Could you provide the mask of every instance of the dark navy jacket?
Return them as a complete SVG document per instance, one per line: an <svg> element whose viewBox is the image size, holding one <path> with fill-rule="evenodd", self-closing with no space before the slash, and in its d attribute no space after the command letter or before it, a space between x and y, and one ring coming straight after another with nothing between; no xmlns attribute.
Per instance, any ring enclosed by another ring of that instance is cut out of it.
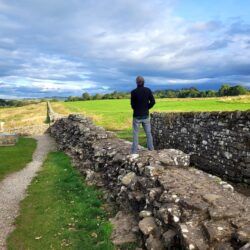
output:
<svg viewBox="0 0 250 250"><path fill-rule="evenodd" d="M148 88L143 86L139 86L131 92L131 106L134 112L133 113L133 117L145 117L149 116L149 109L150 109L154 106L155 102L155 100L151 90Z"/></svg>

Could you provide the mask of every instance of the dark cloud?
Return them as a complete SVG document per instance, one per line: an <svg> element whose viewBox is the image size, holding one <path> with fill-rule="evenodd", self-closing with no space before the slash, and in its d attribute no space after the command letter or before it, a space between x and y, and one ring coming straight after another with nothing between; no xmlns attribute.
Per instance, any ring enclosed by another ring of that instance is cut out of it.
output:
<svg viewBox="0 0 250 250"><path fill-rule="evenodd" d="M213 42L208 46L207 47L208 50L217 50L225 48L229 45L230 41L231 40L223 39L222 40L218 40Z"/></svg>
<svg viewBox="0 0 250 250"><path fill-rule="evenodd" d="M250 24L244 23L244 22L240 20L241 21L233 22L230 26L230 27L228 31L229 34L232 35L241 34L250 35Z"/></svg>

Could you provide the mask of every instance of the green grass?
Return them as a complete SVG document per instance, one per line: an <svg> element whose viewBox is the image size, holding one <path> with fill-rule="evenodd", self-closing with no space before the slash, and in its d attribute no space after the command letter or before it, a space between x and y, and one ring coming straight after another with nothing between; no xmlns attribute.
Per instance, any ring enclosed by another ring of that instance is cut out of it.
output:
<svg viewBox="0 0 250 250"><path fill-rule="evenodd" d="M131 129L127 129L119 131L115 131L118 137L122 139L127 140L132 142L133 140L132 129L130 128ZM142 127L141 126L139 133L139 144L145 147L146 147L146 136Z"/></svg>
<svg viewBox="0 0 250 250"><path fill-rule="evenodd" d="M0 181L6 176L9 174L19 170L23 168L32 160L32 156L34 151L36 147L36 140L31 138L26 138L20 137L16 145L14 146L10 146L0 147Z"/></svg>
<svg viewBox="0 0 250 250"><path fill-rule="evenodd" d="M210 99L209 98L205 99L199 99L177 100L175 99L174 101L168 100L159 100L158 104L155 108L155 111L181 112L190 112L211 111L225 111L242 110L246 110L250 108L250 98L249 96L247 103L245 99L244 100L238 99L232 99L234 100L220 98Z"/></svg>
<svg viewBox="0 0 250 250"><path fill-rule="evenodd" d="M93 117L96 123L109 129L126 129L131 123L132 109L131 111L129 100L127 99L122 99L120 100L100 100L88 101L66 102L63 103L70 112L83 113L87 114ZM160 99L156 100L156 106L150 111L152 112L156 111L169 112L178 112L201 111L224 111L241 110L245 110L250 109L250 95L249 98L243 99L224 99L220 98L194 99Z"/></svg>
<svg viewBox="0 0 250 250"><path fill-rule="evenodd" d="M101 193L92 187L87 187L77 171L71 166L69 158L63 152L53 152L48 155L42 169L32 183L28 190L28 196L22 201L20 215L16 221L16 228L12 234L8 237L8 249L22 250L27 249L34 250L55 249L110 250L114 248L109 239L112 229L110 223L108 222L106 213L102 208Z"/></svg>
<svg viewBox="0 0 250 250"><path fill-rule="evenodd" d="M94 122L98 125L102 126L109 130L116 131L119 137L132 141L132 131L131 127L132 119L132 111L130 105L130 101L127 99L120 99L118 100L101 100L89 101L67 102L62 103L70 113L82 113L93 118ZM242 97L226 98L220 98L180 99L157 99L155 107L150 111L152 112L156 111L163 112L183 112L214 111L221 111L244 110L250 109L250 96L240 96ZM140 136L140 144L145 145L145 137L141 131Z"/></svg>
<svg viewBox="0 0 250 250"><path fill-rule="evenodd" d="M123 99L121 100L104 100L88 101L66 102L63 103L70 112L83 113L93 117L96 123L97 124L103 126L108 129L113 130L121 130L126 129L131 122L132 111L130 109L129 100Z"/></svg>

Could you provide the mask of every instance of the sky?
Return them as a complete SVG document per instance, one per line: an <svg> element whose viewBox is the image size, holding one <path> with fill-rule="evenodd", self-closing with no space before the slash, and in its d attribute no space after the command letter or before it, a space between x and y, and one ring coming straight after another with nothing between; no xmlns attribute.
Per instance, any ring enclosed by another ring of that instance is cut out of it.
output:
<svg viewBox="0 0 250 250"><path fill-rule="evenodd" d="M176 89L193 86L202 89L217 89L223 83L240 84L250 88L250 0L211 0L207 1L193 0L83 0L0 0L0 98L15 98L81 95L84 91L92 94L116 91L129 91L135 87L135 76L140 75L144 76L146 85L154 90L159 89Z"/></svg>

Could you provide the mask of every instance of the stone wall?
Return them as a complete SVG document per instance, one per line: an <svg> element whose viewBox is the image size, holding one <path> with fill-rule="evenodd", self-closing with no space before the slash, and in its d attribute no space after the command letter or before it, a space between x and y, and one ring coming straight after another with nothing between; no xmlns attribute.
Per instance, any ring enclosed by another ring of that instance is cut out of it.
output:
<svg viewBox="0 0 250 250"><path fill-rule="evenodd" d="M105 196L110 201L114 202L126 211L131 211L135 216L137 226L132 230L137 236L142 238L146 248L151 250L172 249L198 249L202 250L211 249L247 249L250 245L250 216L249 212L250 206L249 199L235 192L231 186L218 178L196 169L189 167L189 156L178 150L168 149L153 151L141 150L139 156L129 155L131 143L117 138L114 134L92 124L89 119L75 115L71 116L57 120L50 128L50 133L55 139L60 149L70 155L74 164L85 177L87 182L91 181L108 190Z"/></svg>
<svg viewBox="0 0 250 250"><path fill-rule="evenodd" d="M13 134L4 133L0 133L0 146L8 146L15 145L17 143L18 137L17 135Z"/></svg>
<svg viewBox="0 0 250 250"><path fill-rule="evenodd" d="M56 120L61 118L64 117L64 116L55 112L54 111L50 103L51 102L47 102L47 119L49 123L52 123L56 121Z"/></svg>
<svg viewBox="0 0 250 250"><path fill-rule="evenodd" d="M250 111L223 112L173 113L155 113L151 114L152 131L155 145L157 149L169 148L173 147L191 155L191 163L199 168L208 172L219 176L226 180L237 182L244 182L250 184Z"/></svg>

